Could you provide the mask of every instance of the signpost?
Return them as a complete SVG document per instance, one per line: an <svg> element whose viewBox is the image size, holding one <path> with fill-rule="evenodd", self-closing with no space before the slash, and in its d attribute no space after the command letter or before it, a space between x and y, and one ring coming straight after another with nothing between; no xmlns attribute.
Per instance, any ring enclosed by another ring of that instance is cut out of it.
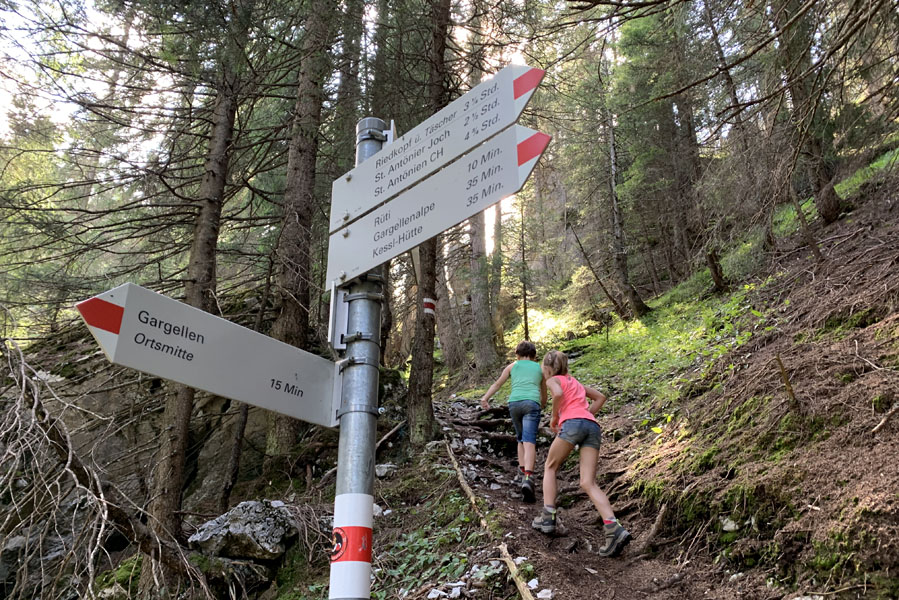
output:
<svg viewBox="0 0 899 600"><path fill-rule="evenodd" d="M515 124L545 72L525 66L508 66L381 150L386 124L378 118L363 118L357 125L357 167L333 183L327 280L332 289L330 336L334 350L343 350L346 357L337 364L133 284L125 284L76 305L109 361L325 427L340 425L329 599L370 598L372 546L373 465L376 429L382 278L370 270L520 190L549 142L550 136Z"/></svg>
<svg viewBox="0 0 899 600"><path fill-rule="evenodd" d="M339 283L353 278L420 244L521 189L550 140L550 136L515 124L418 185L406 191L344 228L330 235L326 281Z"/></svg>
<svg viewBox="0 0 899 600"><path fill-rule="evenodd" d="M127 283L78 304L77 308L103 351L111 362L171 380L224 397L244 402L325 427L336 427L340 396L340 381L335 363L131 283Z"/></svg>
<svg viewBox="0 0 899 600"><path fill-rule="evenodd" d="M386 147L379 155L362 163L333 182L330 231L334 231L348 224L434 172L458 157L516 122L545 74L543 70L520 65L510 65L498 72L494 77L479 84Z"/></svg>

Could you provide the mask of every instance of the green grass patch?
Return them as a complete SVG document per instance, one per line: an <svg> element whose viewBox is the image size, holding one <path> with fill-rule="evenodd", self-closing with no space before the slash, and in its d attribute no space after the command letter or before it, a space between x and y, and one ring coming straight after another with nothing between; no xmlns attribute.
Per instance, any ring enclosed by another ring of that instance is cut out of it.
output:
<svg viewBox="0 0 899 600"><path fill-rule="evenodd" d="M881 173L896 168L899 163L899 147L883 154L865 167L859 169L850 176L834 186L835 192L843 199L847 199L856 195L860 189L865 183Z"/></svg>
<svg viewBox="0 0 899 600"><path fill-rule="evenodd" d="M793 203L786 203L776 208L773 217L773 232L776 237L787 237L799 231L800 227L800 222ZM819 216L813 198L809 198L800 203L802 210L807 222L811 223Z"/></svg>

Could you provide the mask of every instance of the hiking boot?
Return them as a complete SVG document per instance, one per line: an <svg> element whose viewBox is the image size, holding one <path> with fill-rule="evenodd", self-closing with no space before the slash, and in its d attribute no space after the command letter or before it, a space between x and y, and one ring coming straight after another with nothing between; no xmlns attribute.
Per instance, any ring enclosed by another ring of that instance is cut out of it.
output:
<svg viewBox="0 0 899 600"><path fill-rule="evenodd" d="M525 476L523 481L521 483L521 492L524 502L529 503L535 503L535 488L533 478L529 476Z"/></svg>
<svg viewBox="0 0 899 600"><path fill-rule="evenodd" d="M536 516L532 522L532 527L539 530L545 534L555 534L558 511L554 512L550 512L544 508L538 516Z"/></svg>
<svg viewBox="0 0 899 600"><path fill-rule="evenodd" d="M605 524L604 529L605 543L598 551L599 555L605 557L613 557L619 555L623 549L631 540L631 534L617 522L610 524Z"/></svg>

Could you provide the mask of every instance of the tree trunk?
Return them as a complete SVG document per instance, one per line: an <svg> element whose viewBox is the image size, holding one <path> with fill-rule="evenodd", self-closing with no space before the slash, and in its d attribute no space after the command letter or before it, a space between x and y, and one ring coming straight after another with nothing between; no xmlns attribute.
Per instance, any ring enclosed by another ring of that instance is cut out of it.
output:
<svg viewBox="0 0 899 600"><path fill-rule="evenodd" d="M410 441L414 447L422 447L437 436L437 427L432 404L433 364L435 316L423 309L424 299L435 299L437 237L425 242L418 247L419 261L419 276L417 296L417 317L412 345L407 407L407 417L410 433Z"/></svg>
<svg viewBox="0 0 899 600"><path fill-rule="evenodd" d="M792 105L791 117L796 131L798 147L802 147L808 158L809 177L815 189L815 206L825 223L832 223L840 216L840 202L833 188L835 170L827 155L826 148L832 136L827 130L825 110L821 105L821 92L814 92L813 84L818 68L812 71L813 28L808 13L800 14L801 10L808 10L808 6L797 0L785 0L782 5L774 7L773 22L779 33L780 48L779 54L784 66L784 72ZM786 25L793 19L792 25Z"/></svg>
<svg viewBox="0 0 899 600"><path fill-rule="evenodd" d="M469 220L471 249L470 260L471 284L470 290L471 296L470 308L472 316L472 329L471 334L475 365L479 374L484 375L492 371L497 362L498 358L493 338L493 331L489 298L489 287L484 213L480 212Z"/></svg>
<svg viewBox="0 0 899 600"><path fill-rule="evenodd" d="M388 114L390 103L387 82L390 77L385 46L390 30L387 23L390 7L390 0L377 0L377 11L378 19L373 36L373 40L376 51L372 66L372 82L369 93L365 96L370 99L369 106L369 115L384 119L389 122ZM392 260L384 264L380 269L384 280L383 287L385 299L382 304L380 334L380 364L386 365L389 336L393 333L394 315L393 287L391 279Z"/></svg>
<svg viewBox="0 0 899 600"><path fill-rule="evenodd" d="M719 256L717 250L714 246L710 246L706 252L706 261L709 268L714 287L714 292L721 293L726 292L729 286L722 269Z"/></svg>
<svg viewBox="0 0 899 600"><path fill-rule="evenodd" d="M481 212L469 219L470 247L470 273L471 277L470 292L471 297L470 308L472 317L471 338L475 365L479 375L484 376L493 370L499 358L495 346L489 286L489 274L486 251L486 227L485 212ZM470 43L471 67L470 86L474 87L482 80L485 57L485 49L481 32L482 22L485 12L481 2L473 2L473 16L470 23L472 34Z"/></svg>
<svg viewBox="0 0 899 600"><path fill-rule="evenodd" d="M204 165L204 173L199 190L199 210L195 224L185 286L186 304L207 311L214 306L214 293L216 282L216 250L238 99L239 77L233 65L226 62L213 109L209 147ZM168 396L162 419L162 432L159 439L160 447L153 472L150 500L147 509L150 529L161 538L169 540L176 539L181 535L181 503L189 438L189 430L194 398L194 389L176 384L174 394ZM172 597L180 586L178 573L160 562L160 556L155 552L144 560L139 585L139 597L143 600Z"/></svg>
<svg viewBox="0 0 899 600"><path fill-rule="evenodd" d="M297 98L293 117L291 140L289 146L281 235L278 256L279 267L277 281L280 294L281 308L272 329L272 337L301 349L307 349L310 335L309 308L310 304L311 258L310 250L313 246L312 224L315 220L315 180L319 133L324 95L324 85L331 70L327 52L333 41L331 24L334 20L333 3L326 0L317 0L310 5L303 45L303 58L297 84ZM290 468L289 456L302 426L301 422L288 416L272 413L266 448L265 472L269 474L279 471L289 474Z"/></svg>
<svg viewBox="0 0 899 600"><path fill-rule="evenodd" d="M528 267L525 250L525 214L523 201L519 203L521 220L519 233L520 233L519 239L521 267L520 279L521 285L522 309L523 327L524 339L530 341L528 311L527 297L528 295Z"/></svg>
<svg viewBox="0 0 899 600"><path fill-rule="evenodd" d="M235 402L238 406L238 414L233 427L231 446L228 465L219 500L219 512L223 514L228 510L231 493L238 479L243 443L248 417L249 405L243 402ZM274 248L269 257L268 268L259 307L254 324L253 330L257 332L261 331L263 323L271 289L271 282L274 266L274 254L278 248Z"/></svg>
<svg viewBox="0 0 899 600"><path fill-rule="evenodd" d="M593 275L595 280L603 292L606 297L613 306L615 311L622 320L630 320L630 315L623 305L619 301L608 289L600 277L581 242L578 235L573 226L570 228L587 266Z"/></svg>
<svg viewBox="0 0 899 600"><path fill-rule="evenodd" d="M647 314L651 310L642 300L629 279L627 262L628 258L624 240L624 235L621 212L617 194L617 161L615 145L615 126L610 113L607 108L606 122L609 138L610 173L610 194L612 213L612 225L613 237L612 244L613 262L619 286L626 297L631 314L637 318Z"/></svg>
<svg viewBox="0 0 899 600"><path fill-rule="evenodd" d="M456 309L452 300L445 269L445 261L443 257L443 253L438 251L436 266L436 297L437 303L436 326L443 354L443 361L447 369L451 372L458 372L465 365L465 346L461 334L461 327L456 315Z"/></svg>
<svg viewBox="0 0 899 600"><path fill-rule="evenodd" d="M494 343L499 355L503 356L506 352L504 322L504 316L501 304L502 276L503 261L502 250L503 235L502 228L502 202L497 202L494 208L495 213L494 230L494 247L490 262L489 287L490 320L493 328Z"/></svg>
<svg viewBox="0 0 899 600"><path fill-rule="evenodd" d="M421 447L437 435L438 429L433 410L432 400L433 362L435 318L423 310L424 298L434 299L436 283L436 254L439 240L435 238L419 245L420 273L418 289L418 313L412 347L412 360L410 372L407 411L410 433L410 441L414 447ZM429 97L431 110L435 112L447 105L449 101L447 86L448 70L445 57L449 32L451 0L431 0L429 21L432 25L432 41L430 51Z"/></svg>

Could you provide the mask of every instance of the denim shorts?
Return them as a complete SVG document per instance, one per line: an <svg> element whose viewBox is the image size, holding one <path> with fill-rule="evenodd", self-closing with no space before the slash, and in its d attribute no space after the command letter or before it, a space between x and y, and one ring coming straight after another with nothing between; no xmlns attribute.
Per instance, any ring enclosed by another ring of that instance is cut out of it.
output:
<svg viewBox="0 0 899 600"><path fill-rule="evenodd" d="M512 402L508 404L510 413L518 442L524 442L536 444L536 439L541 413L541 408L538 402L527 400Z"/></svg>
<svg viewBox="0 0 899 600"><path fill-rule="evenodd" d="M600 448L601 433L600 426L595 421L582 418L565 420L562 424L561 431L559 437L573 445L598 449Z"/></svg>

